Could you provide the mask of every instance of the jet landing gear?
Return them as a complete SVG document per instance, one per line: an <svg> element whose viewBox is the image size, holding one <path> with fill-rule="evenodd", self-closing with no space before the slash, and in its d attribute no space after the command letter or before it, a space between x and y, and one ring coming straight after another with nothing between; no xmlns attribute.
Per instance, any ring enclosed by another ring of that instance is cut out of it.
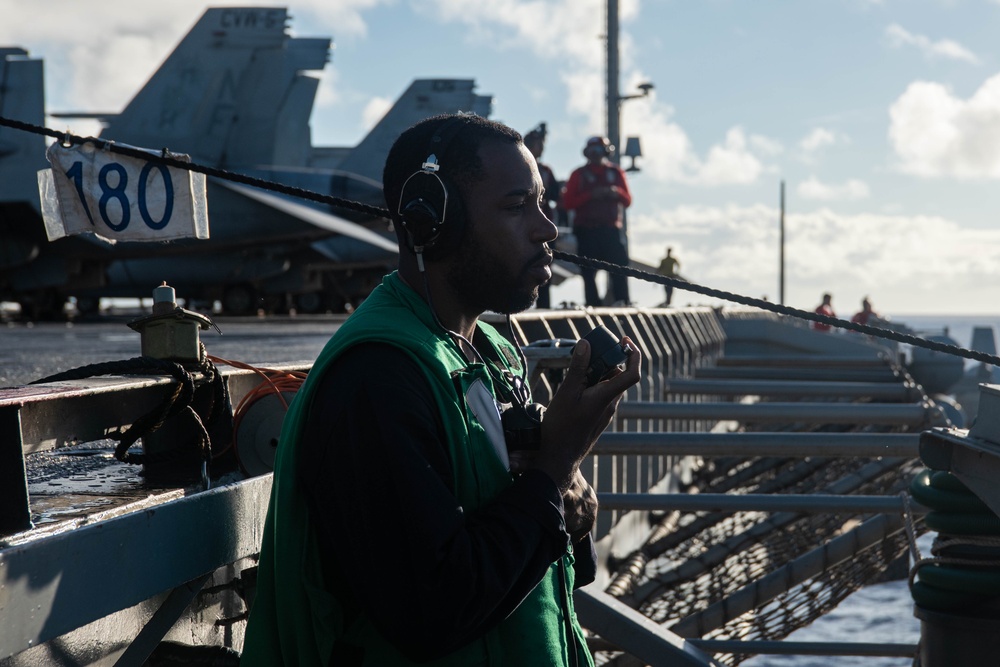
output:
<svg viewBox="0 0 1000 667"><path fill-rule="evenodd" d="M231 315L250 315L256 313L260 302L256 289L250 285L246 284L239 284L228 287L224 292L221 301L223 313Z"/></svg>
<svg viewBox="0 0 1000 667"><path fill-rule="evenodd" d="M53 322L66 320L66 298L54 290L46 289L36 291L17 300L21 310L20 319L27 321L44 321Z"/></svg>
<svg viewBox="0 0 1000 667"><path fill-rule="evenodd" d="M321 292L306 292L294 296L294 302L297 312L308 314L315 314L325 311L325 301Z"/></svg>

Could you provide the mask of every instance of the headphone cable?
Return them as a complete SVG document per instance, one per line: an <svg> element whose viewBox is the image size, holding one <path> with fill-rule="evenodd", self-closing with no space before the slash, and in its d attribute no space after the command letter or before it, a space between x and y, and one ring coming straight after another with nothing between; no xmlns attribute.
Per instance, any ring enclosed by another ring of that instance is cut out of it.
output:
<svg viewBox="0 0 1000 667"><path fill-rule="evenodd" d="M445 332L456 346L461 356L466 357L459 341L464 342L471 350L480 363L488 367L484 359L470 340L459 333L447 328L440 320L434 306L428 279L426 272L423 267L422 252L416 252L419 271L423 280L424 294L430 311L435 322L440 329Z"/></svg>
<svg viewBox="0 0 1000 667"><path fill-rule="evenodd" d="M512 346L517 349L521 362L521 375L517 376L509 372L511 379L506 381L497 375L483 356L469 339L459 333L447 328L440 320L435 309L426 272L421 271L425 295L429 309L435 322L440 329L448 335L450 339L456 346L461 356L465 357L460 341L465 343L494 380L503 385L507 385L513 397L517 399L523 407L527 404L530 396L527 390L526 376L527 370L527 360L521 348L517 345L509 312L505 316ZM422 253L417 253L419 266Z"/></svg>

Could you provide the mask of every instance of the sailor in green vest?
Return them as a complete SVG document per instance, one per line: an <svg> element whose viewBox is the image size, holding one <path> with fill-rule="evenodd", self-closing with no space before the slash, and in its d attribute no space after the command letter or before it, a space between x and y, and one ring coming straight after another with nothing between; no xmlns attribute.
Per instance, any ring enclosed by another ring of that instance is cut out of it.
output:
<svg viewBox="0 0 1000 667"><path fill-rule="evenodd" d="M585 340L576 346L566 376L541 419L524 386L524 358L502 333L478 319L484 311L512 314L529 308L552 273L550 245L558 232L542 211L543 191L535 161L515 130L475 115L433 116L402 133L388 155L383 176L385 196L400 243L399 265L329 340L291 406L280 438L252 608L241 661L243 666L396 665L548 667L594 665L573 609L572 589L594 579L596 560L590 533L597 511L596 497L578 467L610 420L624 391L639 380L640 354L626 337L627 365L590 387L585 376L591 351Z"/></svg>

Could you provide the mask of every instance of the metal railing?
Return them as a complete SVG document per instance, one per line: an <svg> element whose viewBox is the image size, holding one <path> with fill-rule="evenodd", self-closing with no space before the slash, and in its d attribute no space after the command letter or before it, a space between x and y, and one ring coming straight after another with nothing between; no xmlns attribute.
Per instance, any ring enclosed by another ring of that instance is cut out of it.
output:
<svg viewBox="0 0 1000 667"><path fill-rule="evenodd" d="M876 533L900 529L902 502L898 497L847 496L848 490L812 496L782 496L678 493L688 462L723 457L850 457L913 458L919 441L916 433L732 432L741 422L782 420L825 425L840 420L884 422L894 420L913 429L942 417L904 374L860 360L849 362L850 369L876 373L862 380L831 378L838 366L819 362L811 380L761 379L776 370L804 370L783 360L751 379L699 379L715 368L744 371L761 369L762 357L744 365L730 356L719 366L727 345L726 318L711 309L628 309L529 311L512 320L519 343L565 338L575 340L598 324L636 340L645 358L642 380L628 394L619 415L582 468L600 496L602 507L595 533L604 562L612 549L626 554L649 537L650 517L668 512L770 512L772 525L811 512L859 512L876 516L873 523L794 561L793 569L760 581L727 606L765 598L834 559L845 558L847 546L865 543ZM234 482L205 493L170 492L99 515L31 530L26 455L88 440L104 439L164 399L174 381L151 378L109 378L0 390L0 436L4 444L0 468L0 610L23 619L0 630L0 659L60 637L69 637L110 614L125 617L124 635L107 639L109 652L123 653L137 640L129 661L151 648L163 633L146 627L158 608L167 616L191 596L189 582L211 572L219 585L232 586L257 550L271 476ZM864 644L828 646L774 642L747 643L703 640L694 635L719 622L710 609L669 629L644 617L616 598L590 588L576 593L579 614L585 626L606 642L645 664L715 665L709 653L775 653L823 651L824 655L903 655L914 647ZM536 399L544 403L558 382L568 348L526 348ZM225 370L234 405L259 382L249 371ZM190 534L204 538L204 549L163 537L182 533L181 523ZM114 571L113 584L86 575L101 565ZM775 396L810 396L811 403L787 404L769 402ZM748 324L754 311L729 313L731 319ZM861 396L874 402L866 405L839 402ZM230 642L241 638L232 623L226 630ZM295 364L281 369L306 370L309 365ZM102 605L81 604L98 596ZM46 618L30 610L47 609Z"/></svg>

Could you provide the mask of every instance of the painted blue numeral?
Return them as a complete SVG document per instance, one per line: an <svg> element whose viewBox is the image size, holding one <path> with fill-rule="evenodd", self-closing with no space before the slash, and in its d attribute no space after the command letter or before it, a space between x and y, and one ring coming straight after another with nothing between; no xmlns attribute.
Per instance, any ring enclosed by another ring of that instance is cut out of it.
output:
<svg viewBox="0 0 1000 667"><path fill-rule="evenodd" d="M70 178L74 183L80 200L86 214L92 226L95 224L91 213L87 204L85 195L83 190L82 177L82 162L77 160L67 172L66 170L66 176Z"/></svg>
<svg viewBox="0 0 1000 667"><path fill-rule="evenodd" d="M174 192L169 172L165 165L147 162L140 174L138 189L138 206L141 217L148 227L154 230L162 230L169 223L172 213ZM147 181L153 167L158 169L162 177L164 185L165 206L161 220L155 222L149 214L146 195Z"/></svg>
<svg viewBox="0 0 1000 667"><path fill-rule="evenodd" d="M122 231L128 226L130 219L130 205L124 190L127 184L127 173L124 167L119 163L111 162L102 167L99 173L98 180L102 191L102 195L99 201L99 210L102 218L106 225L114 231ZM107 204L112 199L117 200L122 210L121 221L116 225L109 220L107 213ZM118 184L113 188L109 185L107 177L112 170L118 174Z"/></svg>
<svg viewBox="0 0 1000 667"><path fill-rule="evenodd" d="M163 230L172 218L174 191L168 168L164 165L147 162L140 172L137 197L139 212L144 222L151 230ZM98 175L98 183L101 189L102 195L99 201L99 213L104 223L112 230L118 232L125 230L130 222L130 204L126 190L128 183L127 171L124 166L116 162L111 162L102 167ZM160 220L153 220L148 208L147 193L148 181L153 169L158 170L163 180L165 204L163 214ZM89 209L83 185L83 166L81 161L76 161L65 174L74 184L84 210L91 224L96 224ZM110 221L108 213L108 205L111 200L116 200L121 208L121 220L117 223ZM107 177L113 172L119 177L113 188Z"/></svg>

